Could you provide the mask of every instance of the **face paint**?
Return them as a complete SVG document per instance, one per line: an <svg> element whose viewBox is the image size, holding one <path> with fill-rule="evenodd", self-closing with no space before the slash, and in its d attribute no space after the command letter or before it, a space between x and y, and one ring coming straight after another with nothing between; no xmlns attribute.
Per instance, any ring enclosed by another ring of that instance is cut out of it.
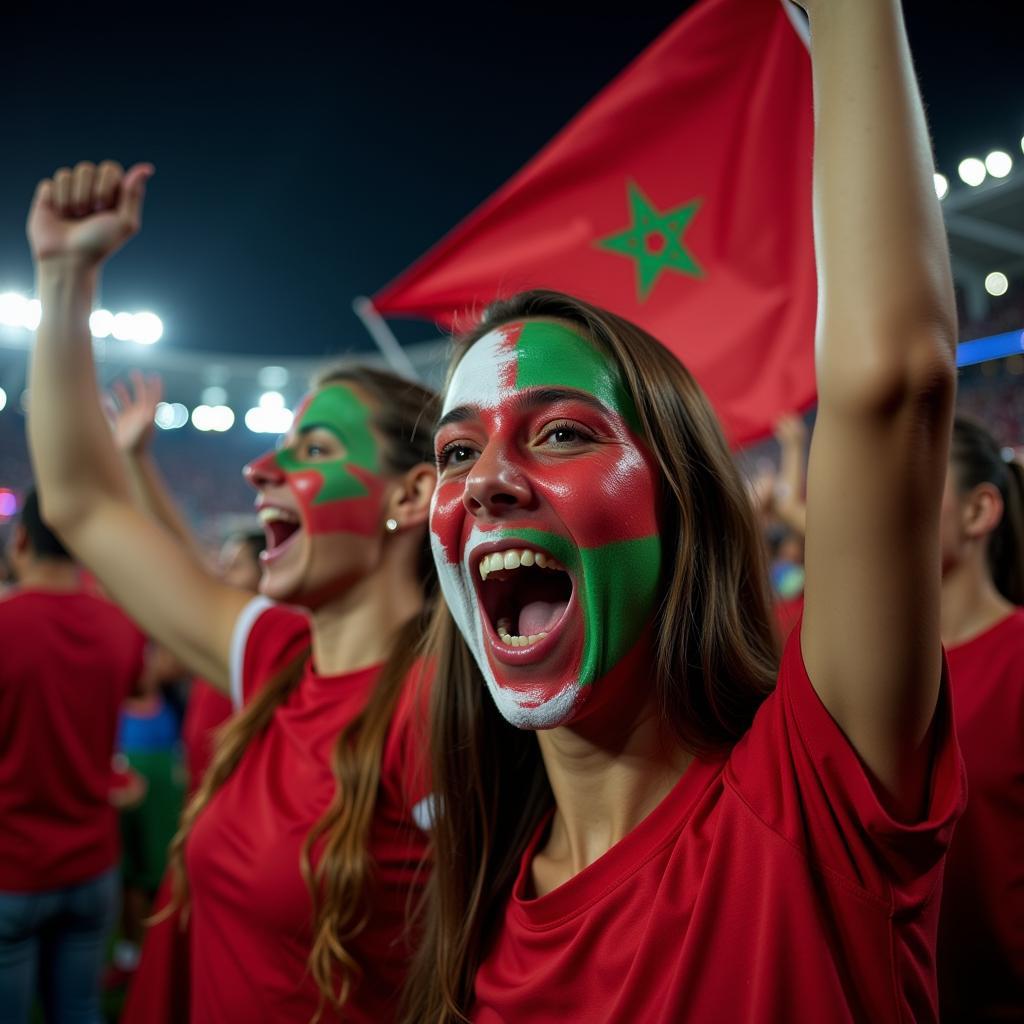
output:
<svg viewBox="0 0 1024 1024"><path fill-rule="evenodd" d="M343 383L324 387L306 397L295 414L294 437L300 438L317 428L329 431L344 449L339 457L312 462L297 455L291 446L264 455L252 465L258 469L263 462L272 462L283 475L296 498L303 526L311 535L340 532L371 536L379 533L381 518L380 501L384 486L380 471L378 444L371 427L371 411L355 392Z"/></svg>
<svg viewBox="0 0 1024 1024"><path fill-rule="evenodd" d="M504 717L521 728L549 728L572 720L595 687L629 653L651 618L657 595L661 556L657 519L659 473L641 435L635 409L614 365L597 348L564 326L540 320L494 330L471 347L454 373L443 411L472 410L471 419L441 428L438 446L456 441L480 452L477 463L444 469L431 512L431 537L445 598ZM509 632L524 634L538 624L548 636L515 650L501 641L492 618L498 588L510 588L527 602L517 612L526 629L514 622ZM528 500L485 510L474 498L485 476L495 478L493 490L503 489L499 479L515 480ZM478 565L491 566L497 551L528 551L535 565L529 574L514 568L499 575L503 582L482 581ZM543 600L558 588L537 567L536 552L559 562L572 579L569 600ZM591 437L567 449L553 440L560 431Z"/></svg>

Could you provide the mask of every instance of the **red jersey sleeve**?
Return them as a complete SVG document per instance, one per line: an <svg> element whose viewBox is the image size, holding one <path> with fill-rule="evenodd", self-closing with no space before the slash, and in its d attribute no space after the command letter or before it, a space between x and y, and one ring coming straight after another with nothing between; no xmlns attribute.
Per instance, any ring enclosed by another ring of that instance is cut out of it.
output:
<svg viewBox="0 0 1024 1024"><path fill-rule="evenodd" d="M399 808L423 830L428 830L432 822L432 814L429 754L429 706L430 690L433 674L426 662L418 661L407 675L393 715L382 759L382 784L392 803Z"/></svg>
<svg viewBox="0 0 1024 1024"><path fill-rule="evenodd" d="M943 859L965 801L965 776L953 725L948 673L943 658L943 678L934 720L933 757L927 808L916 821L900 821L886 809L865 766L814 690L803 662L798 622L785 648L775 692L763 703L750 730L735 748L726 771L726 781L762 822L837 882L883 902L892 912L923 905L939 887Z"/></svg>
<svg viewBox="0 0 1024 1024"><path fill-rule="evenodd" d="M230 656L230 681L232 702L236 710L241 708L278 672L311 644L309 619L301 609L276 603L260 595L252 599L240 614L234 628Z"/></svg>

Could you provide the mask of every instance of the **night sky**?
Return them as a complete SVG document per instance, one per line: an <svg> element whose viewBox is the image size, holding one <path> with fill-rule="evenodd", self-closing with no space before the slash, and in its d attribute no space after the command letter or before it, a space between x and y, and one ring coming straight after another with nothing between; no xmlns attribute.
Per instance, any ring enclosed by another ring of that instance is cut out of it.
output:
<svg viewBox="0 0 1024 1024"><path fill-rule="evenodd" d="M666 27L683 7L643 6L658 14L593 16L552 14L532 5L491 3L473 12L408 13L381 3L328 18L176 14L163 17L94 5L72 18L51 7L2 17L0 56L3 119L0 123L0 289L30 290L32 275L22 225L36 179L78 159L152 160L158 168L148 196L143 235L116 257L105 279L103 303L115 309L154 309L168 325L163 345L200 350L319 356L372 346L349 307L354 295L371 293L394 277L529 159L576 111ZM1018 32L1009 25L1010 3L990 0L953 4L913 0L907 4L908 25L937 147L939 167L953 179L960 158L1005 148L1020 163L1024 122L1024 82ZM437 337L427 323L390 321L404 342Z"/></svg>

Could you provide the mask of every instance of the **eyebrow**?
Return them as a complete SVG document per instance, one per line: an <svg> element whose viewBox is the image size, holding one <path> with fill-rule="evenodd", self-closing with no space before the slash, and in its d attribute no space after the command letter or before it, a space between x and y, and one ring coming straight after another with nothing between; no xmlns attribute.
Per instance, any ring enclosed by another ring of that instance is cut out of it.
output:
<svg viewBox="0 0 1024 1024"><path fill-rule="evenodd" d="M342 445L347 447L348 443L344 435L338 427L327 422L311 422L300 427L297 433L299 437L303 437L317 429L321 429L331 433Z"/></svg>
<svg viewBox="0 0 1024 1024"><path fill-rule="evenodd" d="M589 406L603 414L609 411L608 407L593 395L575 389L559 388L534 388L517 397L516 404L525 410L561 401L577 401ZM435 427L435 433L450 423L463 422L477 417L477 406L463 405L453 409L439 420Z"/></svg>

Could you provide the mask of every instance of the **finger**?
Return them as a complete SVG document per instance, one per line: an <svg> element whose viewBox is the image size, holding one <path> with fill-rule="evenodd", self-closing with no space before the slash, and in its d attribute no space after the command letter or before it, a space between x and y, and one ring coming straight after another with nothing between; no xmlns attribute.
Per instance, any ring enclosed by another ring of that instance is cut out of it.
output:
<svg viewBox="0 0 1024 1024"><path fill-rule="evenodd" d="M124 173L122 166L118 162L111 160L105 160L99 166L93 192L93 209L97 211L111 209L115 204L118 188Z"/></svg>
<svg viewBox="0 0 1024 1024"><path fill-rule="evenodd" d="M145 194L146 184L155 172L153 165L146 163L141 163L133 166L126 174L121 184L119 203L119 209L135 231L141 224L142 208Z"/></svg>
<svg viewBox="0 0 1024 1024"><path fill-rule="evenodd" d="M132 385L132 389L137 400L146 398L148 389L145 377L141 370L137 369L133 369L130 374Z"/></svg>
<svg viewBox="0 0 1024 1024"><path fill-rule="evenodd" d="M149 376L148 380L149 386L149 394L151 403L155 406L163 399L163 387L162 378L158 375L154 374Z"/></svg>
<svg viewBox="0 0 1024 1024"><path fill-rule="evenodd" d="M91 211L93 199L93 187L96 176L96 165L89 161L82 161L74 168L72 187L72 212L78 215L83 215Z"/></svg>
<svg viewBox="0 0 1024 1024"><path fill-rule="evenodd" d="M56 171L53 177L54 187L54 204L56 212L61 216L65 216L70 213L72 186L72 173L70 168L62 167Z"/></svg>
<svg viewBox="0 0 1024 1024"><path fill-rule="evenodd" d="M118 406L122 411L132 404L132 396L124 382L121 380L116 380L113 384L111 389L113 396L116 400Z"/></svg>
<svg viewBox="0 0 1024 1024"><path fill-rule="evenodd" d="M44 207L50 209L54 207L54 184L52 179L48 178L44 178L38 183L33 197L32 206L36 208Z"/></svg>

